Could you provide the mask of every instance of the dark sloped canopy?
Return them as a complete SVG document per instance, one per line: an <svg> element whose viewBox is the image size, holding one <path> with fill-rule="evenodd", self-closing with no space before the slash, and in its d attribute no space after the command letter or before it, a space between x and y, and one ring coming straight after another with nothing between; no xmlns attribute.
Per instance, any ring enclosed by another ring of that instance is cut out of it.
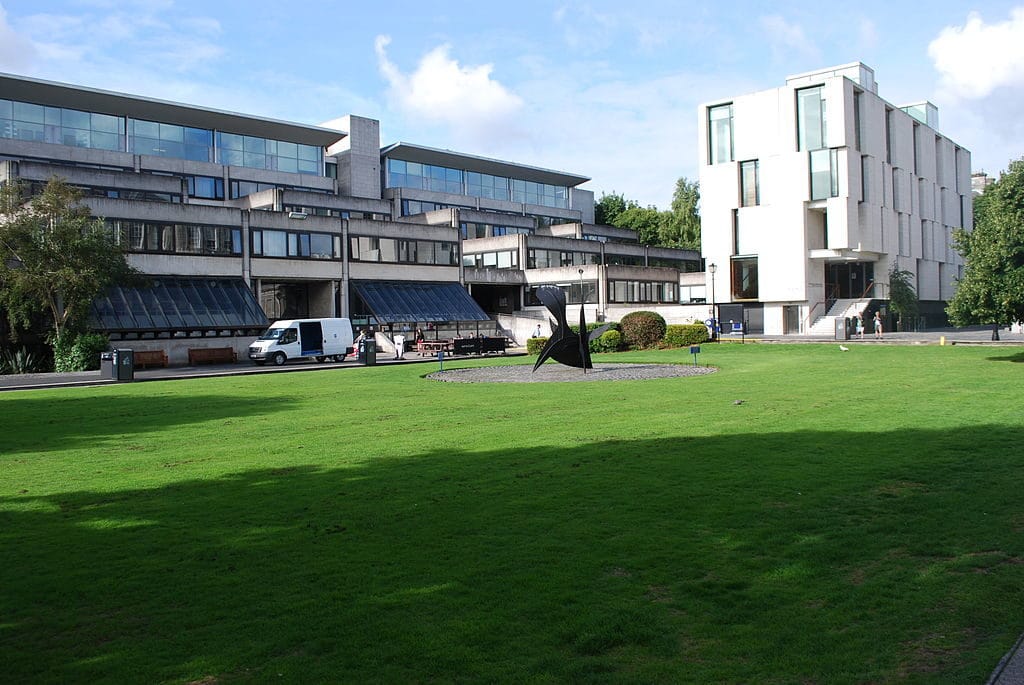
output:
<svg viewBox="0 0 1024 685"><path fill-rule="evenodd" d="M260 329L268 327L268 320L252 292L241 279L193 279L168 278L154 280L146 287L112 287L92 302L91 328L109 333L175 332L239 329Z"/></svg>
<svg viewBox="0 0 1024 685"><path fill-rule="evenodd" d="M459 283L396 282L392 281L352 281L352 285L374 316L382 323L411 322L436 322L485 321L490 319Z"/></svg>

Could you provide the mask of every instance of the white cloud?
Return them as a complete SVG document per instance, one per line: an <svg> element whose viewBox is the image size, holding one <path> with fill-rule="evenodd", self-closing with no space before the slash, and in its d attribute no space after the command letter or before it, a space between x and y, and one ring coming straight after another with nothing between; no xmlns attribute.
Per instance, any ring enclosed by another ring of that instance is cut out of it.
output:
<svg viewBox="0 0 1024 685"><path fill-rule="evenodd" d="M463 66L449 56L450 46L445 44L435 48L422 57L414 72L405 75L388 57L387 48L391 39L387 36L378 36L375 43L379 71L388 84L390 98L401 111L413 117L436 123L442 123L481 139L502 134L503 129L514 124L514 116L523 106L522 99L492 77L493 65Z"/></svg>
<svg viewBox="0 0 1024 685"><path fill-rule="evenodd" d="M0 70L7 71L18 71L26 69L32 63L37 51L29 40L17 32L9 25L4 7L0 4Z"/></svg>
<svg viewBox="0 0 1024 685"><path fill-rule="evenodd" d="M986 24L979 13L971 12L963 26L946 27L928 46L928 54L941 77L942 88L951 97L969 99L985 98L998 88L1024 86L1024 8L1016 8L1011 11L1009 19L1000 23Z"/></svg>
<svg viewBox="0 0 1024 685"><path fill-rule="evenodd" d="M779 15L761 16L759 23L764 33L764 37L772 52L775 59L781 61L793 56L813 61L819 59L819 51L812 41L807 37L803 29L799 24L791 23Z"/></svg>

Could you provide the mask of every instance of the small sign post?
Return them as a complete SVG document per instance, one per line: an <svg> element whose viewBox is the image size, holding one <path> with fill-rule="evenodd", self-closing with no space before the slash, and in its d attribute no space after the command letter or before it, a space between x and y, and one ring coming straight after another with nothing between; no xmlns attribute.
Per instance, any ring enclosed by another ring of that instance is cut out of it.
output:
<svg viewBox="0 0 1024 685"><path fill-rule="evenodd" d="M698 366L697 360L697 356L701 351L699 345L690 346L690 352L693 356L694 360L694 367Z"/></svg>
<svg viewBox="0 0 1024 685"><path fill-rule="evenodd" d="M438 353L439 371L443 371L443 368L444 350L439 348Z"/></svg>

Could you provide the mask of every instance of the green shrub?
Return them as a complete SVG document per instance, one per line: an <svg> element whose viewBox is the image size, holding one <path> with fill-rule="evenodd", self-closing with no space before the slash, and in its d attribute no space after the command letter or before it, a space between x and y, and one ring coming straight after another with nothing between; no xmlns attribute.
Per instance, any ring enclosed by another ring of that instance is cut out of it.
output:
<svg viewBox="0 0 1024 685"><path fill-rule="evenodd" d="M527 354L530 355L538 356L542 350L548 339L547 337L536 337L527 339Z"/></svg>
<svg viewBox="0 0 1024 685"><path fill-rule="evenodd" d="M602 352L615 352L619 350L622 344L622 335L618 330L612 329L605 332L596 340L591 342L591 348L598 347L593 351Z"/></svg>
<svg viewBox="0 0 1024 685"><path fill-rule="evenodd" d="M673 348L686 347L692 345L698 345L709 340L707 328L704 324L687 324L683 325L668 325L663 340L665 347Z"/></svg>
<svg viewBox="0 0 1024 685"><path fill-rule="evenodd" d="M40 356L30 351L23 346L20 350L5 350L0 353L0 374L24 374L41 372L45 370L44 361Z"/></svg>
<svg viewBox="0 0 1024 685"><path fill-rule="evenodd" d="M663 317L655 312L647 311L636 311L623 316L619 325L625 345L631 349L646 349L656 347L664 336L666 329L666 323Z"/></svg>
<svg viewBox="0 0 1024 685"><path fill-rule="evenodd" d="M54 362L55 370L59 372L72 372L99 369L100 365L99 355L108 349L109 345L107 338L103 334L89 333L76 335L65 333L54 340Z"/></svg>

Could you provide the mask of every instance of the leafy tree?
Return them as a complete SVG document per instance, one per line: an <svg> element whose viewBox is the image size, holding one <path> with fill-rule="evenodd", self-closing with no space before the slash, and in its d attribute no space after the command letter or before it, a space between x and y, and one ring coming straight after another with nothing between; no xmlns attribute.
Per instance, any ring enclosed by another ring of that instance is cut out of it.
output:
<svg viewBox="0 0 1024 685"><path fill-rule="evenodd" d="M616 219L614 225L619 227L632 229L637 232L640 243L646 245L659 245L658 240L665 217L653 206L645 208L640 207L635 204L622 212Z"/></svg>
<svg viewBox="0 0 1024 685"><path fill-rule="evenodd" d="M622 214L626 209L638 206L635 201L627 201L624 196L613 192L609 194L602 193L601 197L595 204L595 223L603 225L618 225L614 223L618 216Z"/></svg>
<svg viewBox="0 0 1024 685"><path fill-rule="evenodd" d="M52 323L52 340L84 330L91 301L105 288L113 284L133 281L138 273L127 264L123 250L116 245L102 220L91 219L88 208L78 205L82 194L56 177L50 180L40 195L30 199L23 198L20 184L12 183L0 187L0 306L5 309L12 326L28 327L34 314L44 311Z"/></svg>
<svg viewBox="0 0 1024 685"><path fill-rule="evenodd" d="M889 272L889 287L890 295L889 302L890 308L897 316L897 325L899 330L906 330L906 321L912 325L916 321L919 309L919 304L917 294L913 286L913 274L909 271L899 269L898 263L893 262Z"/></svg>
<svg viewBox="0 0 1024 685"><path fill-rule="evenodd" d="M947 312L954 325L984 324L1003 325L1024 320L1024 158L1011 162L1007 170L974 201L974 227L972 232L961 229L954 232L954 245L965 261L964 277L959 281L956 293L947 307Z"/></svg>
<svg viewBox="0 0 1024 685"><path fill-rule="evenodd" d="M662 246L700 250L701 228L699 209L699 202L700 196L698 183L688 181L684 176L677 180L670 212L661 227L658 244Z"/></svg>

